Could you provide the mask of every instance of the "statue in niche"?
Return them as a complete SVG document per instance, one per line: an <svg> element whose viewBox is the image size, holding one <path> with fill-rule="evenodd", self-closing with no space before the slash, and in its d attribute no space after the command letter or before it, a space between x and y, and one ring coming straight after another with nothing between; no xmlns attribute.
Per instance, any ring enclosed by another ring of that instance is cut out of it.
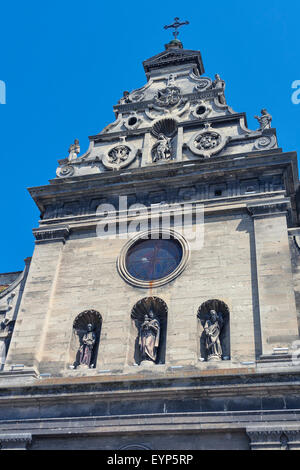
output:
<svg viewBox="0 0 300 470"><path fill-rule="evenodd" d="M161 132L158 137L158 143L154 145L153 152L153 162L156 162L160 160L167 160L171 159L171 139L167 137L163 134Z"/></svg>
<svg viewBox="0 0 300 470"><path fill-rule="evenodd" d="M92 369L93 365L94 364L91 364L92 355L93 351L96 341L96 335L93 330L94 330L94 326L90 323L87 326L87 330L85 334L83 335L81 344L79 349L80 357L79 361L80 365L87 366Z"/></svg>
<svg viewBox="0 0 300 470"><path fill-rule="evenodd" d="M206 337L206 343L207 359L208 361L215 360L222 360L222 350L220 340L220 335L224 322L221 314L219 314L214 310L210 310L208 319L205 324L204 329Z"/></svg>
<svg viewBox="0 0 300 470"><path fill-rule="evenodd" d="M145 314L143 323L140 328L140 332L139 343L141 355L141 362L146 361L151 361L155 363L157 359L157 353L159 345L160 337L160 324L157 318L155 318L154 313L151 309L148 314Z"/></svg>
<svg viewBox="0 0 300 470"><path fill-rule="evenodd" d="M3 369L5 362L11 337L13 332L14 325L14 321L12 321L6 318L0 325L0 370Z"/></svg>
<svg viewBox="0 0 300 470"><path fill-rule="evenodd" d="M220 90L220 92L218 95L219 100L220 104L225 105L226 105L226 101L224 93L225 91L225 87L226 85L224 80L222 80L219 74L216 74L215 77L215 81L214 79L213 84L214 88Z"/></svg>
<svg viewBox="0 0 300 470"><path fill-rule="evenodd" d="M271 127L272 117L268 112L266 109L262 109L261 114L261 116L255 116L255 119L257 119L260 125L260 130L270 129Z"/></svg>
<svg viewBox="0 0 300 470"><path fill-rule="evenodd" d="M75 144L71 144L68 151L69 153L68 160L71 161L75 160L80 152L79 140L75 138L74 143Z"/></svg>

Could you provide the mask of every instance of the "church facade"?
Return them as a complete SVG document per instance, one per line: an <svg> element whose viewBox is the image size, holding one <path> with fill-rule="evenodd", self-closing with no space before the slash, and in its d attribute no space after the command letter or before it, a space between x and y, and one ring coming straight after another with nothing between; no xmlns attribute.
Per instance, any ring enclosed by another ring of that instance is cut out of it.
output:
<svg viewBox="0 0 300 470"><path fill-rule="evenodd" d="M258 117L258 130L248 130L246 115L232 109L225 98L225 82L217 73L213 79L206 77L200 51L186 50L176 36L163 51L143 63L147 84L123 96L114 108L116 120L97 135L91 136L89 150L81 156L77 139L70 147L68 157L59 161L56 176L48 185L28 189L41 213L38 227L33 229L35 248L32 258L26 259L25 272L0 275L1 357L0 386L0 441L2 449L150 449L154 450L205 449L300 449L300 370L299 353L300 272L299 183L296 152L285 153L279 146L271 115L265 108Z"/></svg>

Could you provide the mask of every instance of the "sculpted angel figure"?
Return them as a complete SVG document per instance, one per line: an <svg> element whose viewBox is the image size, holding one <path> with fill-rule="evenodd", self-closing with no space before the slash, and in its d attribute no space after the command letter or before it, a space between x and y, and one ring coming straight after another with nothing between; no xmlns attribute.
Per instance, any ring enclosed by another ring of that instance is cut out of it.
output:
<svg viewBox="0 0 300 470"><path fill-rule="evenodd" d="M221 360L222 356L222 350L220 341L219 337L223 326L223 322L222 315L217 313L214 309L209 312L209 317L205 324L204 329L206 336L206 340L207 360Z"/></svg>
<svg viewBox="0 0 300 470"><path fill-rule="evenodd" d="M149 314L145 314L144 321L141 326L140 330L139 343L141 355L141 361L151 361L155 363L157 359L157 353L159 345L160 337L160 324L158 319L156 319L152 310L150 310Z"/></svg>
<svg viewBox="0 0 300 470"><path fill-rule="evenodd" d="M93 349L96 341L96 336L93 330L94 329L92 324L88 324L87 328L87 332L83 335L82 339L82 343L79 350L80 352L80 365L85 365L89 367L92 367L91 361Z"/></svg>
<svg viewBox="0 0 300 470"><path fill-rule="evenodd" d="M159 134L158 139L158 143L155 145L154 150L153 162L160 160L166 159L170 159L171 157L171 147L170 143L171 139L163 135L165 134Z"/></svg>
<svg viewBox="0 0 300 470"><path fill-rule="evenodd" d="M269 129L271 128L272 117L265 108L261 112L261 116L255 116L255 119L257 119L260 125L260 130Z"/></svg>

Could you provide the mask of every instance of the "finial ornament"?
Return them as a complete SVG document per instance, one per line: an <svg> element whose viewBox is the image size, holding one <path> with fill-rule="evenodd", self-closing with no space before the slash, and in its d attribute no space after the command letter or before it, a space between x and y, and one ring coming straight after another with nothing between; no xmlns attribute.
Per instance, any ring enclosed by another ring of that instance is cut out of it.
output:
<svg viewBox="0 0 300 470"><path fill-rule="evenodd" d="M189 23L189 21L181 22L179 22L179 18L177 17L174 18L174 22L173 24L164 26L164 29L174 28L175 29L172 33L176 41L178 34L180 33L177 30L180 27L184 25L188 25Z"/></svg>

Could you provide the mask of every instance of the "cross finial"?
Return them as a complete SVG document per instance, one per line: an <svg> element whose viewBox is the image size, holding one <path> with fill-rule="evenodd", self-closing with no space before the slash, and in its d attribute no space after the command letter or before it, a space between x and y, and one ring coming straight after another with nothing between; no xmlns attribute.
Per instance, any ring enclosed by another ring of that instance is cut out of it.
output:
<svg viewBox="0 0 300 470"><path fill-rule="evenodd" d="M177 30L180 27L184 25L188 25L189 23L189 21L181 22L179 22L179 18L177 17L174 18L174 22L173 24L164 26L164 29L174 28L176 30L172 32L173 35L176 40L179 33Z"/></svg>

